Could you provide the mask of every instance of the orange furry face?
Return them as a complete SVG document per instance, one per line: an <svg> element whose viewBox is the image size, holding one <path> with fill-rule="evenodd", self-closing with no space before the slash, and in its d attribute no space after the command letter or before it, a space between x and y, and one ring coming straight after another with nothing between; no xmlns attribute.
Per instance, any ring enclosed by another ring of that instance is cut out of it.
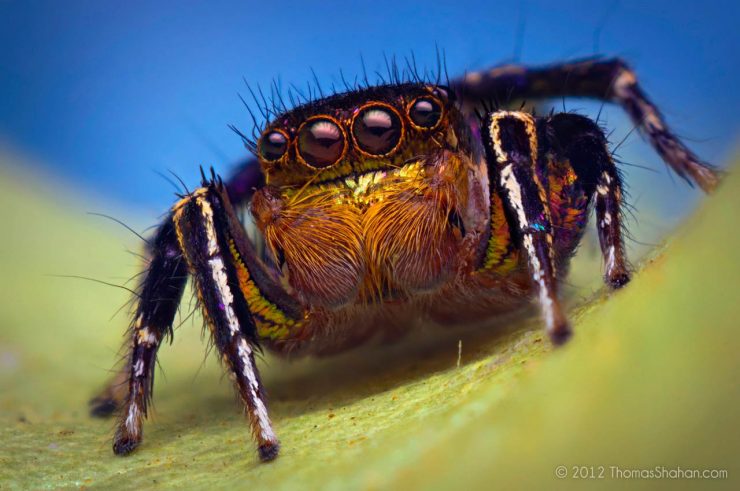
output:
<svg viewBox="0 0 740 491"><path fill-rule="evenodd" d="M456 272L463 230L461 213L467 198L467 178L470 161L454 152L444 151L395 169L370 172L326 183L295 188L281 188L269 185L257 191L252 200L252 213L270 251L297 297L307 304L331 308L398 297L429 290Z"/></svg>
<svg viewBox="0 0 740 491"><path fill-rule="evenodd" d="M267 185L255 193L250 207L275 262L279 265L284 283L304 304L332 309L384 299L407 297L433 288L456 272L463 231L464 205L467 201L468 173L474 167L468 125L446 88L421 84L384 85L338 95L299 107L278 117L262 132L256 147Z"/></svg>
<svg viewBox="0 0 740 491"><path fill-rule="evenodd" d="M420 155L429 155L443 148L457 147L458 141L455 129L465 125L459 112L454 107L447 88L419 84L401 84L375 87L358 93L352 92L329 97L318 102L304 105L277 117L262 133L257 143L257 153L267 184L278 186L297 186L321 183L371 171L399 168Z"/></svg>

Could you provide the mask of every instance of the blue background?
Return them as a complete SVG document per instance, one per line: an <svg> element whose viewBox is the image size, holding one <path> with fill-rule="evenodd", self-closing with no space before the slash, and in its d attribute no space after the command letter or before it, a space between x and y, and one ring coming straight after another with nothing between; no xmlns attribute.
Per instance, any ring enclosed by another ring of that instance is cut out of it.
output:
<svg viewBox="0 0 740 491"><path fill-rule="evenodd" d="M352 76L361 72L360 53L371 71L383 67L383 54L403 56L413 50L420 65L435 66L435 43L445 51L450 75L516 59L531 64L603 53L626 57L636 68L647 92L665 113L670 123L704 159L723 165L737 147L739 95L737 22L740 18L740 2L679 0L644 2L539 1L445 2L181 2L148 4L133 2L0 2L0 142L37 158L44 172L90 192L156 216L173 200L173 188L154 172L171 169L192 185L197 182L198 164L213 165L222 173L246 154L240 140L226 126L231 122L249 133L252 122L236 95L247 93L242 78L267 88L275 76L284 83L306 84L313 68L325 87L339 80L339 69ZM657 174L627 168L634 175L633 200L679 209L699 195L668 178L658 158L634 135L619 152L626 160L658 170ZM608 125L618 128L612 139L618 140L631 129L619 110L611 109L606 114ZM570 100L566 107L594 114L599 105ZM647 191L669 187L668 195Z"/></svg>

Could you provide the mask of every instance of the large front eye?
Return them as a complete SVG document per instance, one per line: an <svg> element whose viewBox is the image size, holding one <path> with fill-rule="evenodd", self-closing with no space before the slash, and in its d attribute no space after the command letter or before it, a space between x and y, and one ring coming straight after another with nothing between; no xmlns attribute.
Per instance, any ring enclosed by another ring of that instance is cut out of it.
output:
<svg viewBox="0 0 740 491"><path fill-rule="evenodd" d="M441 104L433 98L429 97L420 97L413 102L409 109L409 116L412 122L418 127L425 129L433 129L439 122L441 120L442 110Z"/></svg>
<svg viewBox="0 0 740 491"><path fill-rule="evenodd" d="M354 119L352 127L353 135L360 149L371 155L384 155L390 153L399 144L402 134L402 122L396 111L387 106L381 105L371 105L361 110Z"/></svg>
<svg viewBox="0 0 740 491"><path fill-rule="evenodd" d="M259 154L265 161L272 162L281 158L287 150L288 144L288 139L286 135L279 131L270 131L262 136L259 142Z"/></svg>
<svg viewBox="0 0 740 491"><path fill-rule="evenodd" d="M322 168L330 166L336 163L341 157L344 151L346 144L343 132L335 122L326 118L318 118L309 121L302 126L298 133L298 150L300 155L309 166L317 168Z"/></svg>

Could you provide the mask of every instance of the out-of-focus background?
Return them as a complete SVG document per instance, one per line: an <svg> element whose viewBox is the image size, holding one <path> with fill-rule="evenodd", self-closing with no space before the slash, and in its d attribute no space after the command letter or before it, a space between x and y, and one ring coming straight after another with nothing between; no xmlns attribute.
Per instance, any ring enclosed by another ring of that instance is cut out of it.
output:
<svg viewBox="0 0 740 491"><path fill-rule="evenodd" d="M538 64L599 54L627 58L670 124L703 159L728 170L737 153L740 125L738 3L729 1L510 1L486 2L192 2L0 2L0 384L0 488L185 486L251 483L255 487L365 488L507 484L578 485L554 477L555 464L641 468L658 465L725 469L736 454L738 392L732 376L737 372L737 246L738 179L731 180L710 201L670 173L618 108L584 100L552 101L553 106L596 116L611 130L630 191L629 250L642 272L625 292L607 298L600 288L600 262L593 237L586 237L567 288L578 335L567 348L551 354L534 318L485 330L450 333L436 341L424 340L331 361L286 363L269 358L263 363L274 418L285 448L281 459L267 467L258 465L242 418L214 356L205 357L197 321L187 319L191 307L185 302L173 345L162 349L154 418L147 423L144 446L130 459L114 459L110 450L111 422L88 419L84 402L102 384L117 355L127 316L115 310L130 297L123 289L54 275L78 275L123 286L139 269L139 240L120 226L85 212L109 213L141 231L154 224L172 202L175 190L158 173L175 172L191 187L197 183L201 163L225 174L247 154L228 123L250 132L252 121L236 94L249 95L243 80L255 85L304 86L316 76L325 89L362 74L361 55L370 74L385 70L384 57L415 55L418 65L436 68L437 46L444 54L450 76L504 62Z"/></svg>
<svg viewBox="0 0 740 491"><path fill-rule="evenodd" d="M171 169L191 184L196 182L199 164L212 165L224 172L246 154L238 137L226 128L230 123L249 132L252 122L236 94L248 95L243 79L267 89L275 78L284 87L305 87L314 72L326 90L333 84L341 87L340 69L349 80L361 74L361 54L370 73L385 72L383 54L401 58L413 52L419 65L436 68L436 46L444 52L451 77L498 63L516 61L537 64L598 54L623 56L633 64L650 96L666 114L670 124L707 160L722 165L735 149L740 106L737 21L740 11L737 2L674 0L593 2L584 0L543 1L521 0L478 2L327 1L311 5L288 2L58 2L53 1L0 2L0 136L2 143L34 157L50 177L65 179L80 190L155 217L172 201L172 188L153 172ZM634 134L618 151L625 161L652 168L656 173L626 167L637 204L674 212L692 207L697 196L669 178L660 161ZM631 127L620 111L607 106L603 116L618 143ZM567 100L566 107L595 115L600 104Z"/></svg>

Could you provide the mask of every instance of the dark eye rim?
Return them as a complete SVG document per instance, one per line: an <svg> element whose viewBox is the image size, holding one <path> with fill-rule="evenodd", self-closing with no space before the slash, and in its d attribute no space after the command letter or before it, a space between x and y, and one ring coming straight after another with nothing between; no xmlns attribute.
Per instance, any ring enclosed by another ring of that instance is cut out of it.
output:
<svg viewBox="0 0 740 491"><path fill-rule="evenodd" d="M349 124L353 145L357 152L367 157L374 158L382 158L387 157L395 153L401 147L406 135L406 130L405 119L395 107L386 103L378 101L373 101L362 105L355 112ZM401 134L396 145L387 152L382 154L376 154L368 152L362 148L355 135L354 128L355 122L358 116L363 113L367 108L381 107L390 111L397 116L401 124Z"/></svg>
<svg viewBox="0 0 740 491"><path fill-rule="evenodd" d="M339 162L343 160L348 150L348 140L347 133L338 119L329 115L315 115L308 118L300 125L296 131L296 137L293 143L297 160L302 164L311 169L317 171L327 170L335 166ZM342 151L336 160L332 164L321 167L316 167L308 163L300 152L298 137L305 126L310 123L317 120L327 120L329 121L338 127L342 135L343 146Z"/></svg>
<svg viewBox="0 0 740 491"><path fill-rule="evenodd" d="M416 97L409 102L406 107L406 112L411 126L418 131L423 131L427 132L436 130L443 122L446 116L447 110L444 103L436 96L429 94L425 94ZM434 126L428 127L420 126L414 123L413 119L411 117L411 110L419 99L431 99L439 105L441 109L440 116Z"/></svg>
<svg viewBox="0 0 740 491"><path fill-rule="evenodd" d="M291 144L291 139L288 133L284 130L277 128L271 128L273 129L268 129L263 132L257 142L257 155L260 160L267 164L273 164L281 161L285 159L289 152ZM286 139L286 149L283 153L279 158L270 160L265 158L261 151L261 144L264 138L271 133L279 133L283 135Z"/></svg>

